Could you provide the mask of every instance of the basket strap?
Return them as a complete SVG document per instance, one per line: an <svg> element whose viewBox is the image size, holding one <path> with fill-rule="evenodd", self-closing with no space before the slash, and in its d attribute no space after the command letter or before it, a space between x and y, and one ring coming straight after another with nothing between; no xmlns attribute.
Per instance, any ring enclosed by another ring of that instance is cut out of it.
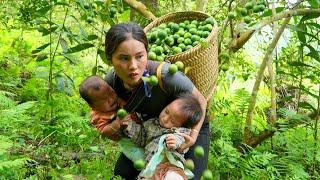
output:
<svg viewBox="0 0 320 180"><path fill-rule="evenodd" d="M161 74L162 68L162 66L167 62L161 62L159 66L157 68L156 73L158 81L158 83L162 91L163 90L165 93L166 91L164 88Z"/></svg>

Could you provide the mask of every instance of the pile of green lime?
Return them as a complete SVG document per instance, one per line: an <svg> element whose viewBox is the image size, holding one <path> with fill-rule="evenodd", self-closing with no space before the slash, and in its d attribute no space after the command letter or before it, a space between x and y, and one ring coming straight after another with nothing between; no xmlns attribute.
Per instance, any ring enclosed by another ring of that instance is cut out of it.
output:
<svg viewBox="0 0 320 180"><path fill-rule="evenodd" d="M243 19L243 21L247 24L251 23L252 21L253 14L258 14L262 12L264 12L267 7L267 5L264 1L260 0L261 1L254 1L256 2L251 1L247 1L243 8L239 6L236 9L235 7L235 11L230 11L228 14L228 18L231 19L239 19L237 20Z"/></svg>
<svg viewBox="0 0 320 180"><path fill-rule="evenodd" d="M192 48L198 44L205 41L206 38L208 37L212 30L215 22L213 17L209 17L202 21L194 20L185 20L179 23L171 22L167 23L163 23L147 32L147 36L150 46L148 57L151 60L163 61L166 57L170 55L174 55L188 50Z"/></svg>

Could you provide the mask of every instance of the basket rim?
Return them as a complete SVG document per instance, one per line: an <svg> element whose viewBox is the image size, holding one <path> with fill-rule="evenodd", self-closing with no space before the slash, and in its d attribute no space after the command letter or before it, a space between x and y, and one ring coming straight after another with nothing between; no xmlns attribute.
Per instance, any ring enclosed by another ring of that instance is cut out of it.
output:
<svg viewBox="0 0 320 180"><path fill-rule="evenodd" d="M205 43L211 44L210 43L209 39L210 40L212 39L214 35L217 35L218 27L217 21L213 18L214 20L214 25L209 35L206 39L195 46L194 47L180 53L168 56L165 58L169 60L176 56L183 56L193 52L199 51L198 50L203 46L200 44ZM208 17L212 17L212 16L206 13L199 11L179 11L177 12L171 12L164 15L156 19L147 25L144 29L145 33L147 33L147 27L151 26L151 24L157 24L155 23L169 17L174 16L181 14L183 14L184 15L189 13L194 14L200 14ZM152 29L151 27L148 31Z"/></svg>

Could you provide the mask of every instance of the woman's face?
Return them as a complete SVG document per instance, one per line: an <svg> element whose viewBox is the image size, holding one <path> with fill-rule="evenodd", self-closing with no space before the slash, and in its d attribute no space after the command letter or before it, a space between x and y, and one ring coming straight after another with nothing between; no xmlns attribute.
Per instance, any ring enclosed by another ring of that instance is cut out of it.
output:
<svg viewBox="0 0 320 180"><path fill-rule="evenodd" d="M146 68L147 60L147 52L143 43L130 37L130 38L120 43L115 51L112 55L112 59L111 61L114 67L116 74L121 78L124 83L125 87L135 87L141 80L141 78Z"/></svg>

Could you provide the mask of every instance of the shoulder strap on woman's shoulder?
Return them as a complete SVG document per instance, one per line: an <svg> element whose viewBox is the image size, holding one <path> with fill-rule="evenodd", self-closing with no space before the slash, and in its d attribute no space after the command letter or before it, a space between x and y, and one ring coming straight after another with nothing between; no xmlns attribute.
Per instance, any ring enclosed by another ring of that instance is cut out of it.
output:
<svg viewBox="0 0 320 180"><path fill-rule="evenodd" d="M163 65L167 62L161 62L157 68L156 73L156 74L158 81L158 85L160 86L161 90L164 90L162 91L166 92L164 88L161 74L162 69Z"/></svg>

